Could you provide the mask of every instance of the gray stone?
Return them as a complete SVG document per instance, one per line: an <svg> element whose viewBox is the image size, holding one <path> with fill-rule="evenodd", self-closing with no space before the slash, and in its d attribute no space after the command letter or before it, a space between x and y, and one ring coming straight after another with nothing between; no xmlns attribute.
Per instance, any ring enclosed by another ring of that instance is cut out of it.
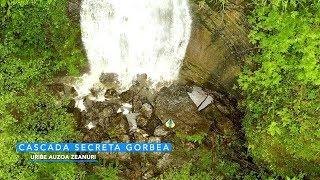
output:
<svg viewBox="0 0 320 180"><path fill-rule="evenodd" d="M138 142L145 142L147 141L149 136L146 131L145 131L141 129L137 129L136 131L132 133L133 136L135 141Z"/></svg>
<svg viewBox="0 0 320 180"><path fill-rule="evenodd" d="M146 127L148 124L148 119L144 118L146 117L138 116L137 121L137 126L141 128L142 127Z"/></svg>
<svg viewBox="0 0 320 180"><path fill-rule="evenodd" d="M142 114L143 115L148 118L151 118L152 117L153 109L151 105L147 103L144 103L141 108L140 110Z"/></svg>
<svg viewBox="0 0 320 180"><path fill-rule="evenodd" d="M170 133L166 130L165 126L159 126L155 129L154 134L156 136L166 136Z"/></svg>
<svg viewBox="0 0 320 180"><path fill-rule="evenodd" d="M132 132L136 131L138 127L137 128L137 124L136 120L139 114L137 113L129 113L125 115L128 121L129 127L129 131Z"/></svg>

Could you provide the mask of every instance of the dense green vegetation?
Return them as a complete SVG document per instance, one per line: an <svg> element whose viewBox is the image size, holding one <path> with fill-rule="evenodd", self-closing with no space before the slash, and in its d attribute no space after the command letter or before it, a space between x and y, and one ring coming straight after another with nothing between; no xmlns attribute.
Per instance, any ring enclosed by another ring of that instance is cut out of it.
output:
<svg viewBox="0 0 320 180"><path fill-rule="evenodd" d="M250 37L253 43L256 43L259 48L258 52L249 58L244 69L239 81L246 98L243 105L246 109L246 116L244 121L244 125L249 148L256 162L266 165L275 172L283 176L293 176L303 172L308 176L320 176L320 168L319 164L320 160L320 125L319 121L320 113L320 65L319 61L320 45L320 2L316 0L293 0L289 1L273 0L268 1L262 0L254 1L255 8L249 20L253 26Z"/></svg>
<svg viewBox="0 0 320 180"><path fill-rule="evenodd" d="M51 1L41 0L29 1L1 0L0 5L0 116L0 179L38 179L43 178L54 179L72 179L83 175L82 171L73 164L36 164L29 162L31 156L15 152L15 142L36 141L54 141L58 142L76 140L79 135L74 129L75 125L72 115L66 112L66 105L67 101L58 99L48 90L47 85L55 74L65 72L69 72L69 74L76 74L81 64L84 60L83 55L79 49L77 43L80 33L79 28L68 19L66 11L66 1Z"/></svg>

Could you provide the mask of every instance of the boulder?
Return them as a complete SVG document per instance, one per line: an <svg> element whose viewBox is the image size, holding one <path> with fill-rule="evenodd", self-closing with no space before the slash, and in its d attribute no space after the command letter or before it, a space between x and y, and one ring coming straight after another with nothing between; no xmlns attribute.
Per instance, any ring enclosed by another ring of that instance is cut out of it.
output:
<svg viewBox="0 0 320 180"><path fill-rule="evenodd" d="M174 131L178 131L187 134L192 134L196 133L207 132L210 126L211 122L207 120L200 115L196 106L190 98L185 87L178 85L173 85L167 88L163 88L157 95L155 102L155 114L162 122L163 125L170 119L174 120L175 125L173 129Z"/></svg>
<svg viewBox="0 0 320 180"><path fill-rule="evenodd" d="M147 118L151 118L153 111L153 109L151 105L147 103L144 103L141 108L140 110L143 116Z"/></svg>
<svg viewBox="0 0 320 180"><path fill-rule="evenodd" d="M154 134L156 136L160 136L158 137L165 136L169 135L169 133L171 132L167 131L166 127L162 125L163 126L159 126L155 129Z"/></svg>

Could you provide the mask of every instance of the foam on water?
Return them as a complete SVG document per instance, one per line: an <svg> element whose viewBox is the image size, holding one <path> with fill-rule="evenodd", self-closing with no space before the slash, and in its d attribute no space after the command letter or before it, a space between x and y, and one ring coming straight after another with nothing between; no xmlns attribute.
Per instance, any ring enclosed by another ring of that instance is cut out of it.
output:
<svg viewBox="0 0 320 180"><path fill-rule="evenodd" d="M153 88L163 84L169 84L177 79L189 40L191 29L191 18L188 4L188 0L82 0L81 9L81 22L82 40L86 51L90 66L90 72L82 76L80 81L74 86L80 97L89 94L89 89L99 82L99 77L101 73L117 73L120 84L120 91L124 91L130 88L137 74L146 74L152 83Z"/></svg>

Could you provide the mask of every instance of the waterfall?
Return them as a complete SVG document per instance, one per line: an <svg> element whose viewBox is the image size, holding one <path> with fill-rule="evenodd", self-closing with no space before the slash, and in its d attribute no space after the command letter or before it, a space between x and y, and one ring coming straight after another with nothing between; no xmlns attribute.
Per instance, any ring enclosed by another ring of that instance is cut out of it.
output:
<svg viewBox="0 0 320 180"><path fill-rule="evenodd" d="M188 4L188 0L82 0L81 9L81 22L82 40L86 51L90 66L90 71L81 77L75 88L80 98L89 94L92 87L99 83L99 77L101 73L113 73L117 74L120 87L119 91L124 91L129 89L137 74L147 74L148 79L152 82L153 88L171 83L178 78L179 72L189 40L191 29L191 18Z"/></svg>

